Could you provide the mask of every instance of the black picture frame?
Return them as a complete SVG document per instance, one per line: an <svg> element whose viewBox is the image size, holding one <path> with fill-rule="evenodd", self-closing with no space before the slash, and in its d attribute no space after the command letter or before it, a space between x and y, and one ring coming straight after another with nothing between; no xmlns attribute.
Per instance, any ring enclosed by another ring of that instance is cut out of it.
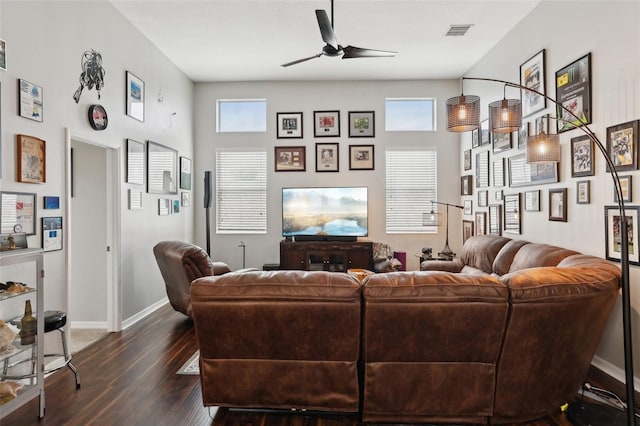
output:
<svg viewBox="0 0 640 426"><path fill-rule="evenodd" d="M463 244L465 243L468 238L474 235L474 221L470 220L464 220L462 221L463 231Z"/></svg>
<svg viewBox="0 0 640 426"><path fill-rule="evenodd" d="M486 233L486 218L487 214L485 211L475 212L475 235L485 235Z"/></svg>
<svg viewBox="0 0 640 426"><path fill-rule="evenodd" d="M349 170L374 170L375 164L375 145L349 145Z"/></svg>
<svg viewBox="0 0 640 426"><path fill-rule="evenodd" d="M505 183L504 166L505 163L504 158L499 158L493 161L493 184L494 188L504 187Z"/></svg>
<svg viewBox="0 0 640 426"><path fill-rule="evenodd" d="M590 204L590 181L588 180L576 181L576 204Z"/></svg>
<svg viewBox="0 0 640 426"><path fill-rule="evenodd" d="M592 122L592 99L591 52L555 72L556 96L556 101L561 105L571 111L574 115L569 114L566 110L558 105L556 106L557 128L557 132L561 133Z"/></svg>
<svg viewBox="0 0 640 426"><path fill-rule="evenodd" d="M567 222L567 207L568 203L567 196L567 188L553 188L548 191L549 198L548 203L549 214L548 219L550 221L554 221Z"/></svg>
<svg viewBox="0 0 640 426"><path fill-rule="evenodd" d="M316 151L316 172L339 172L339 143L315 143Z"/></svg>
<svg viewBox="0 0 640 426"><path fill-rule="evenodd" d="M349 137L352 138L360 137L367 138L371 138L375 137L375 111L348 111L349 131Z"/></svg>
<svg viewBox="0 0 640 426"><path fill-rule="evenodd" d="M18 79L18 92L19 96L18 103L18 112L19 116L25 118L39 122L43 122L43 113L44 105L43 88L35 84L22 79Z"/></svg>
<svg viewBox="0 0 640 426"><path fill-rule="evenodd" d="M340 112L336 109L331 111L314 111L314 137L340 137Z"/></svg>
<svg viewBox="0 0 640 426"><path fill-rule="evenodd" d="M622 193L622 197L624 202L632 203L632 175L626 175L624 176L619 176L620 186ZM613 202L618 203L618 195L614 187L614 197Z"/></svg>
<svg viewBox="0 0 640 426"><path fill-rule="evenodd" d="M488 190L482 190L478 191L478 207L487 207L488 205Z"/></svg>
<svg viewBox="0 0 640 426"><path fill-rule="evenodd" d="M490 181L490 174L489 151L485 150L477 153L476 152L475 165L476 188L484 188L489 187Z"/></svg>
<svg viewBox="0 0 640 426"><path fill-rule="evenodd" d="M527 163L525 153L508 158L508 165L509 187L518 187L558 182L558 162L548 163Z"/></svg>
<svg viewBox="0 0 640 426"><path fill-rule="evenodd" d="M513 145L513 133L515 132L501 133L491 132L491 139L493 147L493 154L498 153L506 151L511 149Z"/></svg>
<svg viewBox="0 0 640 426"><path fill-rule="evenodd" d="M472 166L471 161L471 149L464 151L464 170L466 171L471 170Z"/></svg>
<svg viewBox="0 0 640 426"><path fill-rule="evenodd" d="M488 206L489 210L488 213L489 223L488 230L488 234L493 235L502 235L502 205L498 204L492 204Z"/></svg>
<svg viewBox="0 0 640 426"><path fill-rule="evenodd" d="M62 250L63 246L63 217L41 217L42 225L42 234L41 239L43 252Z"/></svg>
<svg viewBox="0 0 640 426"><path fill-rule="evenodd" d="M471 175L465 175L461 177L461 195L472 195L472 186L473 176Z"/></svg>
<svg viewBox="0 0 640 426"><path fill-rule="evenodd" d="M578 177L593 176L595 173L595 151L594 153L595 146L593 141L587 135L583 135L571 138L571 177Z"/></svg>
<svg viewBox="0 0 640 426"><path fill-rule="evenodd" d="M178 151L174 149L152 141L147 141L147 192L157 194L178 194Z"/></svg>
<svg viewBox="0 0 640 426"><path fill-rule="evenodd" d="M620 237L620 216L619 207L617 206L604 206L605 214L605 255L606 259L611 261L620 262L621 258ZM627 219L628 225L628 242L629 264L636 265L640 265L640 256L638 244L639 240L639 231L638 218L640 214L640 206L625 206L624 213Z"/></svg>
<svg viewBox="0 0 640 426"><path fill-rule="evenodd" d="M638 135L640 120L634 120L628 122L608 127L607 132L606 146L607 154L610 158L617 172L623 171L638 170L638 144L639 140ZM606 171L611 172L608 161Z"/></svg>
<svg viewBox="0 0 640 426"><path fill-rule="evenodd" d="M520 65L520 84L528 88L540 93L540 94L527 90L521 90L522 106L522 116L527 117L546 108L546 98L543 96L546 95L546 82L545 78L546 74L545 63L545 49L542 49Z"/></svg>
<svg viewBox="0 0 640 426"><path fill-rule="evenodd" d="M126 115L141 122L145 122L145 85L144 81L129 71L126 71Z"/></svg>
<svg viewBox="0 0 640 426"><path fill-rule="evenodd" d="M288 138L295 139L303 138L303 112L280 112L276 114L277 124L277 138L280 139Z"/></svg>

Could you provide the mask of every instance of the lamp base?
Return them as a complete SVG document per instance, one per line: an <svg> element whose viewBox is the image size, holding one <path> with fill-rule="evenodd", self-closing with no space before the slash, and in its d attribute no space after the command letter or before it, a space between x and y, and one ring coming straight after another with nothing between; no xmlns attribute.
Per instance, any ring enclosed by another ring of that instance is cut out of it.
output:
<svg viewBox="0 0 640 426"><path fill-rule="evenodd" d="M450 260L454 258L456 255L449 247L447 243L441 252L438 252L438 256L442 258L446 258Z"/></svg>
<svg viewBox="0 0 640 426"><path fill-rule="evenodd" d="M597 426L601 425L614 426L625 426L629 424L627 420L626 412L609 406L588 402L582 401L569 404L566 412L568 418L574 426Z"/></svg>

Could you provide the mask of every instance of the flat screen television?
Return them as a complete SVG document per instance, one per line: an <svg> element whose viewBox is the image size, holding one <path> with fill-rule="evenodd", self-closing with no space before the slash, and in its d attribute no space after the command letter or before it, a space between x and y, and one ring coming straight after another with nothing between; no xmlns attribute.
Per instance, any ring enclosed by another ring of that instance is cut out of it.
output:
<svg viewBox="0 0 640 426"><path fill-rule="evenodd" d="M360 236L368 236L368 187L313 187L303 188L282 188L282 232L284 237L293 237L298 240L338 240L342 239L353 240Z"/></svg>

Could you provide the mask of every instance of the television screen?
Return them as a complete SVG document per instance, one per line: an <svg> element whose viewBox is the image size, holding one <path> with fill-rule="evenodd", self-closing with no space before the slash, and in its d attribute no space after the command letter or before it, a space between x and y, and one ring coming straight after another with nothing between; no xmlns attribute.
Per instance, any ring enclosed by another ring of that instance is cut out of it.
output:
<svg viewBox="0 0 640 426"><path fill-rule="evenodd" d="M335 187L331 188L282 188L282 229L284 237L297 236L355 237L368 235L368 220L367 187Z"/></svg>

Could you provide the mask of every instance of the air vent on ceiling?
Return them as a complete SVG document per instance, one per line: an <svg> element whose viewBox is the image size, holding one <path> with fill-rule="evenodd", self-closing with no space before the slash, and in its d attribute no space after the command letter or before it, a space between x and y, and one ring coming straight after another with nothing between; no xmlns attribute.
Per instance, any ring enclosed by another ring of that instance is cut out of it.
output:
<svg viewBox="0 0 640 426"><path fill-rule="evenodd" d="M466 24L464 25L450 25L450 27L447 33L446 32L446 36L464 36L468 30L469 30L472 25L473 24Z"/></svg>

